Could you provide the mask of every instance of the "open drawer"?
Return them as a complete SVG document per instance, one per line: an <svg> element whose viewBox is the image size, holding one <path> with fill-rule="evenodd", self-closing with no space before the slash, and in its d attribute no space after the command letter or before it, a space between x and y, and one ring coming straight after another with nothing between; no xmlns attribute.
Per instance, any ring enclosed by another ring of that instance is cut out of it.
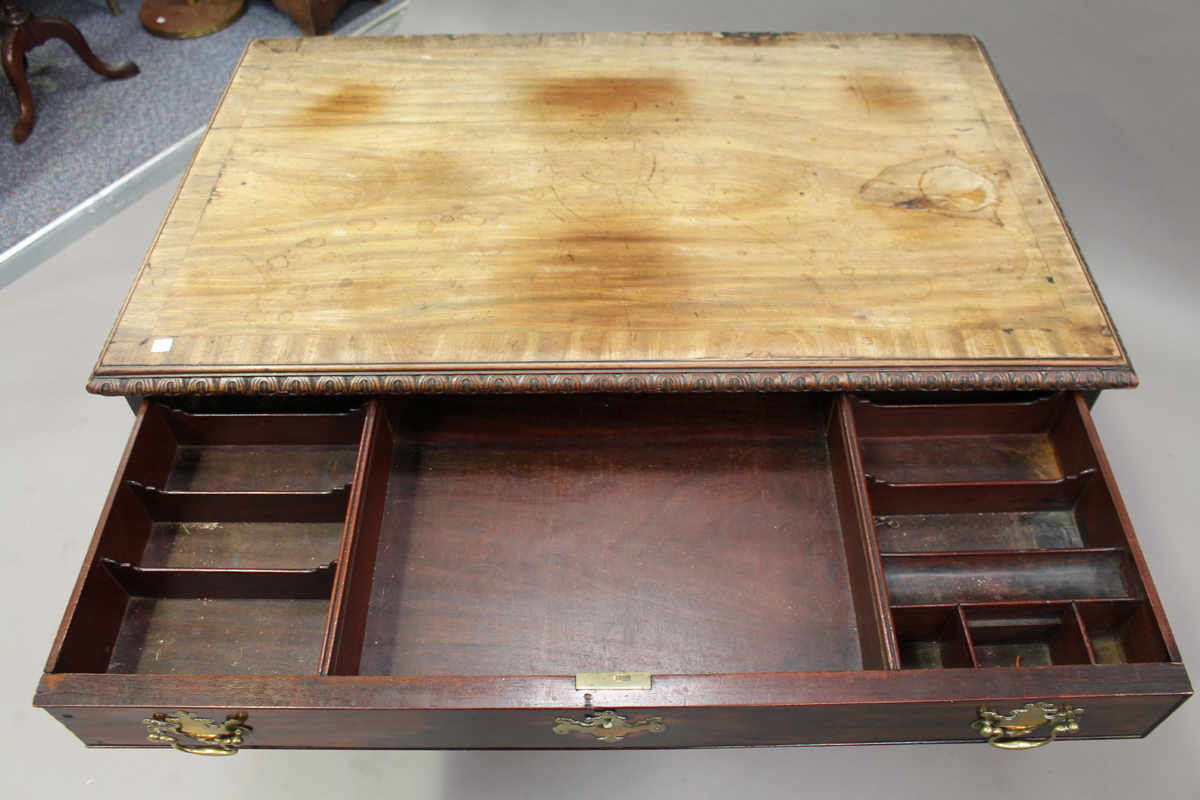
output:
<svg viewBox="0 0 1200 800"><path fill-rule="evenodd" d="M370 748L672 747L825 743L980 741L1016 748L1067 738L1144 736L1192 692L1081 394L914 400L829 393L757 394L409 396L256 400L148 400L144 403L35 700L90 745L143 746L166 742L197 752L226 754L243 747Z"/></svg>

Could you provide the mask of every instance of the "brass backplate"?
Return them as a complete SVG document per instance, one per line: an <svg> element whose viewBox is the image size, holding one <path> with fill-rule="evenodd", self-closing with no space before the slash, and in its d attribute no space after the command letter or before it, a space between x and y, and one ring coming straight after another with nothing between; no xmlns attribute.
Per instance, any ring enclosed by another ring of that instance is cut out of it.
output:
<svg viewBox="0 0 1200 800"><path fill-rule="evenodd" d="M652 674L647 672L619 672L617 673L577 673L575 679L575 689L580 690L600 690L609 689L648 690L652 689Z"/></svg>

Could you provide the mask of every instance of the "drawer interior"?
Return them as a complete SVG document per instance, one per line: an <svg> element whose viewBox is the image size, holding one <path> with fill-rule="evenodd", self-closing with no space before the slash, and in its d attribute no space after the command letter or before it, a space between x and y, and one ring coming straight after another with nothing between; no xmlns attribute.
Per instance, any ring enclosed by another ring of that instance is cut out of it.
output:
<svg viewBox="0 0 1200 800"><path fill-rule="evenodd" d="M1110 478L1090 434L1087 408L1078 394L1061 393L1030 400L1003 402L905 404L885 398L848 398L862 457L865 490L901 669L1035 666L1166 661L1166 642L1150 611L1144 579L1134 560L1130 539Z"/></svg>
<svg viewBox="0 0 1200 800"><path fill-rule="evenodd" d="M393 463L360 669L372 675L492 675L627 671L670 673L840 671L862 668L826 436L827 401L819 396L732 396L582 397L414 398L394 402L389 409L396 428Z"/></svg>
<svg viewBox="0 0 1200 800"><path fill-rule="evenodd" d="M997 403L896 404L892 402L852 400L864 471L880 480L899 484L980 481L1054 480L1079 472L1078 432L1061 412L1072 400L1071 394L1062 393L1024 401Z"/></svg>
<svg viewBox="0 0 1200 800"><path fill-rule="evenodd" d="M114 487L78 603L89 622L85 629L65 639L61 658L76 671L106 671L111 673L269 675L318 672L367 410L339 400L320 410L273 413L190 412L162 403L144 403L123 469Z"/></svg>
<svg viewBox="0 0 1200 800"><path fill-rule="evenodd" d="M255 675L498 676L640 671L662 674L835 672L886 669L964 669L1167 661L1171 655L1081 396L1064 393L1029 399L959 402L820 394L405 396L266 408L217 402L205 406L145 402L52 667L55 672Z"/></svg>

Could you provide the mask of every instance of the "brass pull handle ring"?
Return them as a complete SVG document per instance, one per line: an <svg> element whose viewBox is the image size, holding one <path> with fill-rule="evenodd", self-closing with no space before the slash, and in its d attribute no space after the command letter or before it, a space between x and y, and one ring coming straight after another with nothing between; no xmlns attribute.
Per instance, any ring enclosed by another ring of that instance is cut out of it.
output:
<svg viewBox="0 0 1200 800"><path fill-rule="evenodd" d="M1029 703L1005 716L993 710L984 708L979 709L979 718L971 724L994 747L1009 750L1026 750L1044 746L1054 742L1058 734L1079 732L1078 716L1085 710L1065 705L1061 709L1049 702L1041 701L1034 703ZM1049 725L1049 735L1042 739L1030 739L1024 738L1044 729Z"/></svg>
<svg viewBox="0 0 1200 800"><path fill-rule="evenodd" d="M212 746L198 746L182 745L176 740L170 740L173 748L181 752L207 756L224 756L237 754L238 750L237 746L231 746L227 747L222 745Z"/></svg>
<svg viewBox="0 0 1200 800"><path fill-rule="evenodd" d="M235 755L243 743L243 738L253 730L245 723L247 715L243 713L229 715L224 722L218 723L211 719L203 718L192 712L178 711L169 713L157 713L142 722L148 726L147 737L149 741L170 743L173 748L182 752L207 756L222 756ZM181 744L181 736L195 740L198 744Z"/></svg>

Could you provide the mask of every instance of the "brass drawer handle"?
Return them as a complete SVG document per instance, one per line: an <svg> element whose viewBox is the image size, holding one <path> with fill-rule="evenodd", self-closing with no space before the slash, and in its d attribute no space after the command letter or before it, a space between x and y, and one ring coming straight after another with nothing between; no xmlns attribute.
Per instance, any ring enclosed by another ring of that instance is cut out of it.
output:
<svg viewBox="0 0 1200 800"><path fill-rule="evenodd" d="M979 718L971 724L983 736L988 738L988 743L1002 749L1019 750L1036 748L1049 744L1061 733L1073 733L1079 730L1078 718L1085 710L1065 705L1060 709L1050 702L1040 701L1028 704L1006 716L985 708L979 709ZM1047 738L1032 740L1023 738L1047 726L1051 726Z"/></svg>
<svg viewBox="0 0 1200 800"><path fill-rule="evenodd" d="M177 711L169 713L157 713L142 722L148 726L148 740L155 742L167 742L181 752L210 756L224 756L237 754L243 742L243 737L251 732L251 728L244 724L247 717L244 713L230 714L222 724L210 719L202 718L192 712ZM202 744L180 744L180 736L196 740Z"/></svg>
<svg viewBox="0 0 1200 800"><path fill-rule="evenodd" d="M616 711L608 710L586 716L582 721L561 717L555 720L554 733L564 735L573 732L593 735L602 741L611 742L620 741L627 736L645 733L666 731L666 726L660 717L650 717L630 724L626 717L619 715Z"/></svg>

